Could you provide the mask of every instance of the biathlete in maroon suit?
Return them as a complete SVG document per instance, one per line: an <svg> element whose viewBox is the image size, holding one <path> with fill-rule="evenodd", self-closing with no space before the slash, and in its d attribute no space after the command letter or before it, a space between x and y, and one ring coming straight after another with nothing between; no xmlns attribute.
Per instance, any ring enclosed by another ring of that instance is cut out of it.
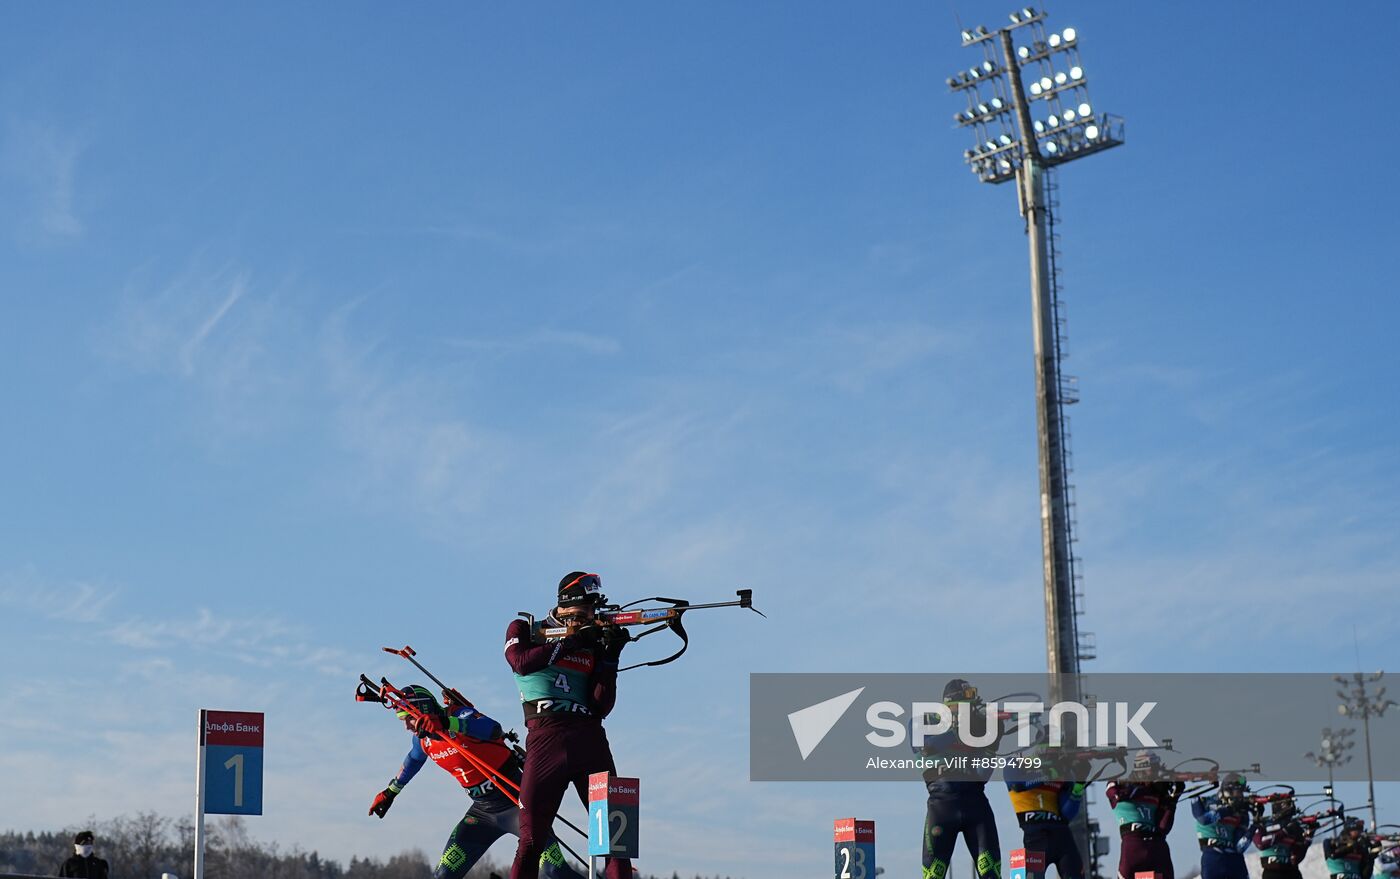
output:
<svg viewBox="0 0 1400 879"><path fill-rule="evenodd" d="M529 623L516 619L506 630L505 656L515 675L522 700L527 731L525 764L521 786L520 840L510 879L538 879L539 857L552 841L551 823L571 782L586 807L588 774L616 770L602 722L615 704L618 657L630 637L623 627L598 624L593 610L605 602L598 575L574 571L559 582L558 605L545 622L548 627L567 627L571 634L552 642L533 644ZM606 879L632 879L630 860L609 858L605 870Z"/></svg>
<svg viewBox="0 0 1400 879"><path fill-rule="evenodd" d="M1153 872L1160 879L1173 879L1174 873L1170 850L1166 838L1173 826L1181 787L1177 781L1151 780L1165 776L1165 768L1155 754L1143 749L1135 757L1133 771L1129 779L1116 780L1107 784L1106 795L1119 826L1120 838L1120 859L1118 871L1120 879L1133 879L1138 872Z"/></svg>
<svg viewBox="0 0 1400 879"><path fill-rule="evenodd" d="M443 710L429 689L414 685L403 690L407 702L424 715L421 720L402 710L397 714L416 735L399 773L375 798L368 814L384 817L396 796L430 759L456 779L472 799L472 805L452 831L432 879L462 879L497 839L506 834L519 834L519 814L515 803L498 788L495 781L460 753L445 737L453 736L493 772L519 784L521 776L520 759L503 739L500 724L471 707L449 702L450 710ZM537 859L546 879L580 879L579 874L566 865L560 846L551 838Z"/></svg>

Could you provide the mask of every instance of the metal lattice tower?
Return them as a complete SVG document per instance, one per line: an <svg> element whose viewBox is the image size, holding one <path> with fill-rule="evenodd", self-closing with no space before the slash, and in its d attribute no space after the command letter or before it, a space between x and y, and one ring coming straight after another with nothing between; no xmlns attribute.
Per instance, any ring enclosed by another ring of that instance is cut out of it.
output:
<svg viewBox="0 0 1400 879"><path fill-rule="evenodd" d="M982 61L948 79L949 88L967 98L967 107L954 116L956 123L972 132L975 145L964 153L965 160L983 182L997 184L1014 180L1029 245L1034 343L1047 671L1051 681L1051 701L1093 699L1079 690L1081 663L1096 657L1093 634L1079 631L1084 602L1081 559L1076 555L1076 506L1067 407L1079 402L1077 379L1062 370L1068 354L1059 242L1055 227L1059 191L1054 168L1123 143L1123 120L1094 110L1090 101L1075 29L1047 32L1044 12L1027 6L1010 15L1010 25L991 32L984 26L962 32L962 45L982 51ZM1099 861L1108 847L1086 808L1073 825L1093 878L1101 876Z"/></svg>
<svg viewBox="0 0 1400 879"><path fill-rule="evenodd" d="M981 51L982 61L948 79L949 88L967 98L967 107L955 115L956 124L973 132L975 146L964 153L967 163L984 183L1016 181L1019 207L1029 242L1035 359L1047 664L1055 699L1079 699L1076 676L1082 661L1093 657L1093 637L1078 632L1083 600L1081 561L1075 553L1075 506L1066 408L1078 401L1077 380L1062 371L1066 350L1065 319L1055 221L1058 193L1053 168L1123 143L1122 119L1093 111L1075 29L1047 32L1044 13L1028 7L1010 15L1010 25L993 32L984 27L962 31L962 45Z"/></svg>
<svg viewBox="0 0 1400 879"><path fill-rule="evenodd" d="M1064 364L1069 357L1066 314L1061 277L1060 235L1054 230L1059 206L1057 172L1048 168L1044 171L1045 209L1048 238L1049 285L1053 332L1056 385L1056 415L1060 424L1058 448L1055 452L1063 478L1065 564L1067 568L1071 632L1068 641L1074 645L1074 672L1081 672L1083 662L1096 658L1096 641L1093 633L1080 630L1079 621L1085 614L1082 561L1076 552L1078 523L1076 515L1077 505L1075 485L1070 479L1074 471L1070 424L1067 408L1079 402L1078 377L1065 373Z"/></svg>

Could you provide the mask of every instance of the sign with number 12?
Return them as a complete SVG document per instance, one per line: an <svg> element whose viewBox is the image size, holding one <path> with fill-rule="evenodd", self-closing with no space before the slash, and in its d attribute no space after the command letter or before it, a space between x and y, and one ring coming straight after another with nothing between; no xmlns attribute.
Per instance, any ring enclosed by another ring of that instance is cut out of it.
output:
<svg viewBox="0 0 1400 879"><path fill-rule="evenodd" d="M589 778L589 855L594 856L637 858L639 853L638 838L639 779L612 776L604 772L591 774Z"/></svg>

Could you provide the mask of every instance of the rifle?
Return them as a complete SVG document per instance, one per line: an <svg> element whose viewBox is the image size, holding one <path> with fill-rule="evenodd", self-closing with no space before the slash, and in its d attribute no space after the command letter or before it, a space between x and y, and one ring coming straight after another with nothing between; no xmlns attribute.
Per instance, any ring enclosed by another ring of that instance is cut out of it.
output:
<svg viewBox="0 0 1400 879"><path fill-rule="evenodd" d="M1013 745L1010 751L998 751L998 756L1010 756L1031 750L1044 744L1048 737L1048 731L1043 715L1037 715L1030 718L1026 725L1031 731L1031 743L1023 747ZM1011 692L987 701L1001 706L1008 702L1043 703L1042 695L1032 691ZM1013 743L1012 734L1019 734L1022 728L1019 722L1006 725L1005 722L1017 716L1007 711L996 711L995 718L999 724L1003 724L1003 743Z"/></svg>
<svg viewBox="0 0 1400 879"><path fill-rule="evenodd" d="M1372 835L1377 844L1392 846L1400 846L1400 824L1383 824L1378 826ZM1385 833L1378 832L1388 828L1397 828Z"/></svg>
<svg viewBox="0 0 1400 879"><path fill-rule="evenodd" d="M1341 826L1345 821L1345 805L1340 805L1336 807L1305 814L1297 817L1298 822L1311 830L1315 834L1319 832L1326 832ZM1330 818L1340 819L1334 824L1320 829L1317 825Z"/></svg>
<svg viewBox="0 0 1400 879"><path fill-rule="evenodd" d="M1079 763L1086 763L1092 768L1095 761L1103 761L1091 775L1082 781L1085 785L1100 780L1113 781L1128 777L1131 773L1129 767L1130 749L1125 746L1091 747L1078 748L1055 746L1047 746L1046 753L1047 759L1058 762ZM1171 738L1163 738L1161 745L1150 748L1136 748L1130 750L1159 750L1174 751ZM1105 773L1114 765L1118 769L1113 775L1105 777Z"/></svg>
<svg viewBox="0 0 1400 879"><path fill-rule="evenodd" d="M1246 802L1257 823L1263 819L1265 807L1270 806L1276 802L1294 801L1296 806L1296 791L1292 786L1284 784L1276 784L1258 790L1248 797Z"/></svg>
<svg viewBox="0 0 1400 879"><path fill-rule="evenodd" d="M1244 769L1223 769L1215 759L1203 756L1189 758L1178 763L1167 771L1172 779L1183 783L1182 797L1187 798L1200 797L1220 787L1220 780L1222 776L1253 774L1257 775L1261 773L1260 763L1254 763ZM1197 762L1211 764L1203 769L1182 770L1183 765ZM1195 788L1185 788L1186 783L1199 782Z"/></svg>
<svg viewBox="0 0 1400 879"><path fill-rule="evenodd" d="M749 609L767 618L762 612L752 606L752 589L738 589L736 601L693 604L686 600L657 596L637 600L621 605L605 605L593 612L591 621L599 625L624 627L649 626L629 639L635 640L665 629L673 631L681 640L681 647L673 654L662 659L630 665L620 670L649 666L661 666L677 659L688 649L689 639L681 618L687 611L725 607L737 607ZM530 627L532 640L539 643L560 639L578 630L573 626L550 626L536 620L533 614L521 612L517 615L526 619ZM628 609L650 601L664 602L666 607Z"/></svg>

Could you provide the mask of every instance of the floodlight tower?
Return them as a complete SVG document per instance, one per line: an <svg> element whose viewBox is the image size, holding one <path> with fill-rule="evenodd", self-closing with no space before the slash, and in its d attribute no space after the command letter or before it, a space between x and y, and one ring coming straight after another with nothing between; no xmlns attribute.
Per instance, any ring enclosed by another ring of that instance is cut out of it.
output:
<svg viewBox="0 0 1400 879"><path fill-rule="evenodd" d="M1065 407L1078 401L1076 380L1062 373L1064 316L1059 294L1054 231L1055 188L1051 172L1057 166L1122 144L1123 120L1095 111L1090 102L1075 29L1047 32L1044 12L1028 6L1010 15L1010 24L993 32L982 26L962 32L962 45L981 51L980 62L948 79L950 89L967 97L967 107L955 115L956 124L973 132L975 146L964 153L967 163L984 183L1015 181L1029 244L1038 435L1047 667L1055 699L1080 699L1076 679L1081 659L1093 658L1092 638L1078 634L1080 582L1074 550L1073 490L1067 479L1071 470Z"/></svg>
<svg viewBox="0 0 1400 879"><path fill-rule="evenodd" d="M1349 741L1355 730L1351 728L1345 728L1333 731L1330 727L1324 727L1321 734L1321 743L1318 752L1309 751L1303 756L1319 767L1325 767L1329 774L1326 791L1330 798L1334 787L1334 774L1336 768L1352 760L1353 756L1345 752L1355 747L1355 742ZM1336 836L1336 827L1331 830L1331 835Z"/></svg>
<svg viewBox="0 0 1400 879"><path fill-rule="evenodd" d="M1372 674L1354 673L1348 677L1337 675L1333 679L1344 688L1337 691L1337 696L1341 701L1338 707L1339 713L1350 718L1361 717L1363 724L1368 781L1368 795L1371 814L1371 828L1374 833L1377 828L1377 818L1372 765L1371 740L1369 732L1369 719L1382 717L1388 708L1397 707L1398 703L1385 697L1386 688L1382 686L1369 693L1366 684L1377 684L1383 677L1383 670Z"/></svg>

